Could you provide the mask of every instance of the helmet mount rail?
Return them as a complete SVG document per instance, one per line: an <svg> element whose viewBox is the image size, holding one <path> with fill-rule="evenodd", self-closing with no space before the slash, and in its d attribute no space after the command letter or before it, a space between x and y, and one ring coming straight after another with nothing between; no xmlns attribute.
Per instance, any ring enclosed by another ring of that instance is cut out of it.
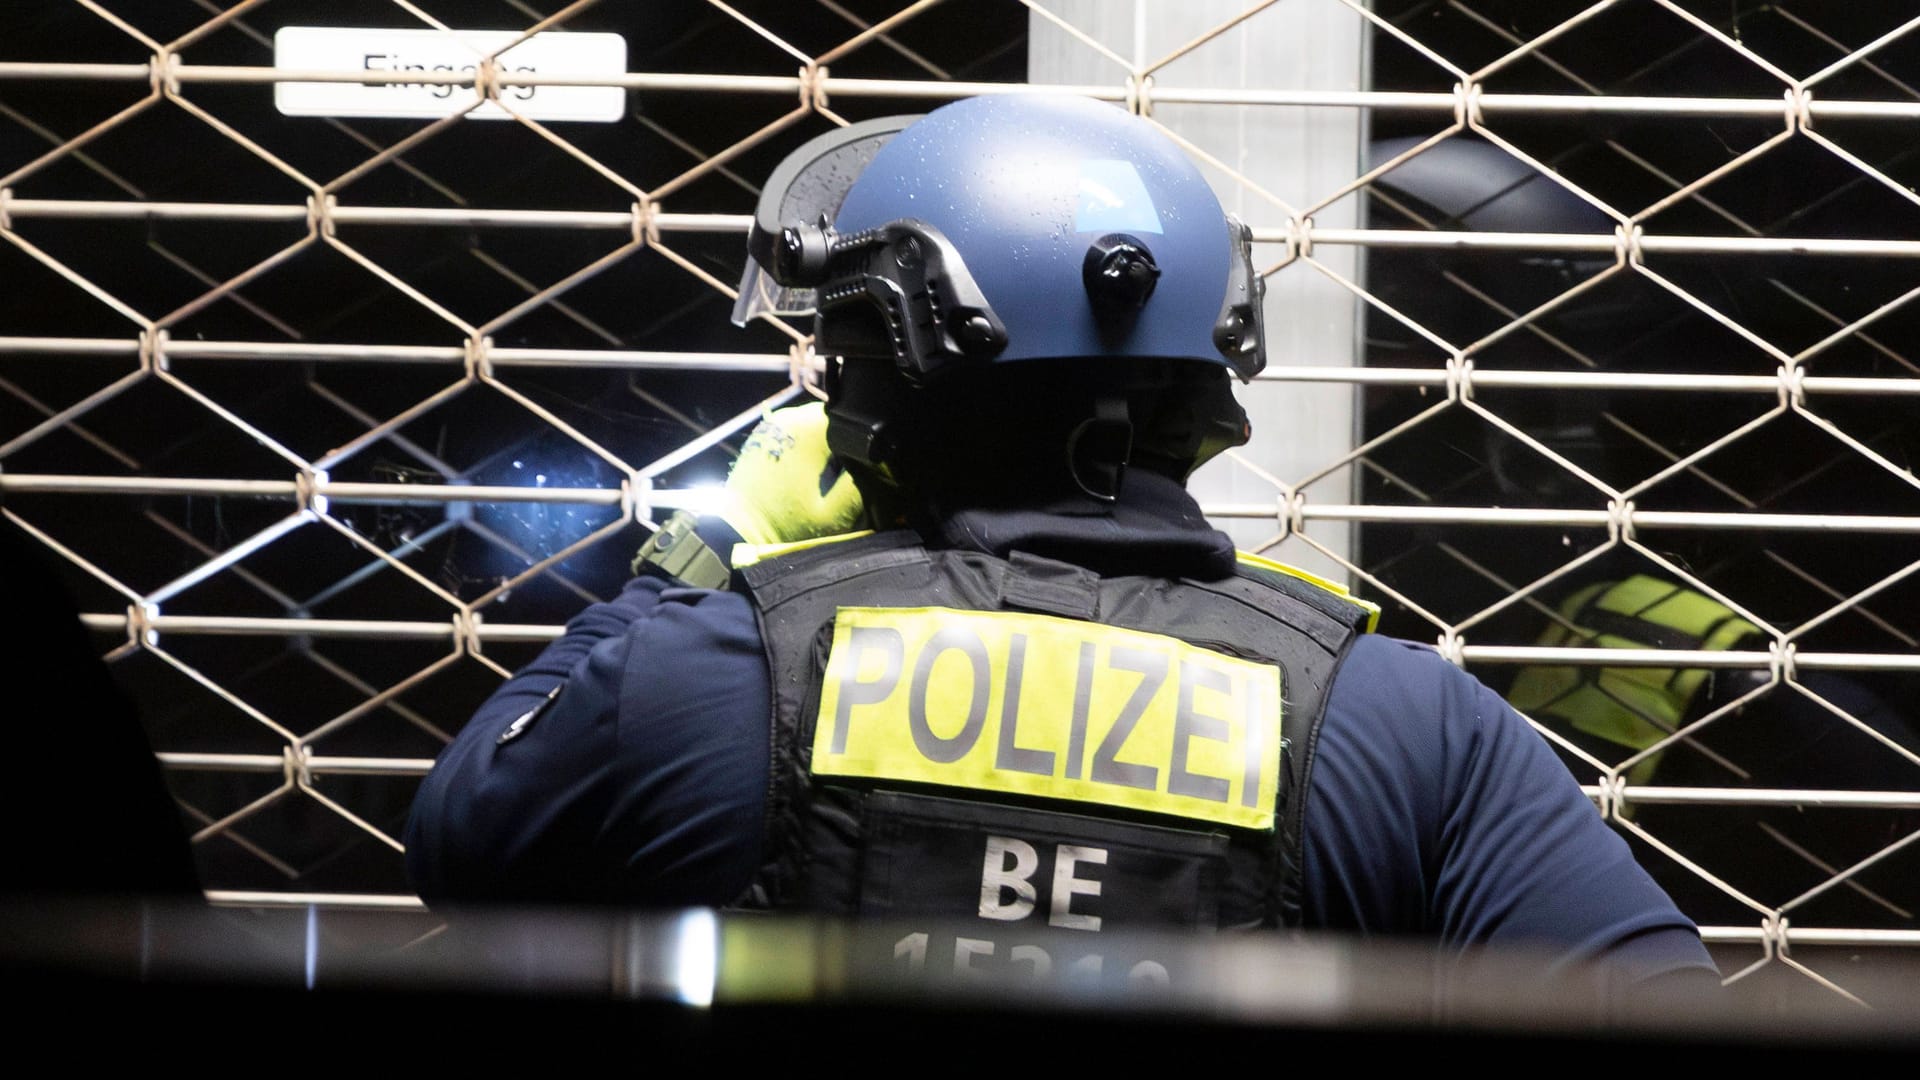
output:
<svg viewBox="0 0 1920 1080"><path fill-rule="evenodd" d="M816 348L825 354L856 358L891 357L902 375L913 385L921 385L951 364L988 362L1008 345L1008 333L947 237L936 227L912 218L842 236L825 224L784 227L772 252L772 275L783 287L816 289L818 313ZM871 305L878 317L867 319L826 317L858 304Z"/></svg>
<svg viewBox="0 0 1920 1080"><path fill-rule="evenodd" d="M859 358L891 356L903 375L916 386L955 361L986 362L1007 348L1009 334L951 242L936 226L914 219L903 219L841 237L827 223L784 226L776 239L755 228L751 245L782 287L816 290L817 348L825 354ZM1083 284L1106 334L1123 339L1154 292L1162 273L1145 242L1127 234L1109 234L1092 241L1083 260ZM1229 214L1229 233L1233 243L1226 294L1213 331L1213 343L1230 368L1244 382L1265 368L1264 308L1265 282L1252 265L1252 229ZM824 317L860 301L876 306L881 321Z"/></svg>

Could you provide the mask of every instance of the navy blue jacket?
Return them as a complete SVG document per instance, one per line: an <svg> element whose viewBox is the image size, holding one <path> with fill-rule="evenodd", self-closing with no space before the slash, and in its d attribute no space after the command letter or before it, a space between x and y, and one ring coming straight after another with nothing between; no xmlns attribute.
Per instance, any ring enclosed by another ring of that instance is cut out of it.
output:
<svg viewBox="0 0 1920 1080"><path fill-rule="evenodd" d="M408 873L424 898L435 900L612 901L650 906L723 905L739 897L759 866L768 775L769 687L765 657L750 604L737 594L680 588L645 576L571 620L564 636L495 693L440 758L420 789L406 835ZM1633 979L1712 965L1692 925L1640 868L1546 745L1500 697L1425 646L1366 635L1354 644L1330 691L1305 812L1303 907L1306 925L1369 934L1422 933L1453 947L1484 944L1547 947L1564 959L1603 958ZM986 530L958 529L958 540L996 548L1018 529ZM562 691L511 739L499 737L559 686ZM1088 528L1114 533L1112 523L1067 523L1084 552ZM1223 534L1206 530L1207 544L1224 544Z"/></svg>

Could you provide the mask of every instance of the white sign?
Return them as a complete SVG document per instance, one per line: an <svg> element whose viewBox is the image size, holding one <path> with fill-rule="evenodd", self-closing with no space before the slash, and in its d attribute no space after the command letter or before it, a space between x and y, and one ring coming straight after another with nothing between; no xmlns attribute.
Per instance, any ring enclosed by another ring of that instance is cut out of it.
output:
<svg viewBox="0 0 1920 1080"><path fill-rule="evenodd" d="M518 39L518 32L369 29L326 27L284 27L275 34L275 69L286 71L474 74L482 58ZM470 85L400 81L394 82L276 82L275 105L286 116L440 118L471 104L477 91ZM501 75L613 76L626 73L626 42L616 33L543 32L504 52L495 63ZM499 98L510 109L533 119L611 122L623 118L627 92L618 86L501 86ZM489 101L465 115L478 119L510 119L508 110Z"/></svg>

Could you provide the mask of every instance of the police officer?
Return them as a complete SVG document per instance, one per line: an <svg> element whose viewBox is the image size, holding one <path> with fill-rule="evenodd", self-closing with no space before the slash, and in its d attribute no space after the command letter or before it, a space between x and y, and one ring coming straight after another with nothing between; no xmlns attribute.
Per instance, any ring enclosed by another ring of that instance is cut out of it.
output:
<svg viewBox="0 0 1920 1080"><path fill-rule="evenodd" d="M423 782L407 832L409 873L425 898L797 907L855 915L975 920L955 963L1005 959L1041 930L1086 940L1129 927L1307 927L1432 935L1448 945L1544 944L1562 958L1602 958L1632 978L1713 969L1694 929L1635 863L1538 737L1497 696L1426 648L1369 635L1375 610L1327 581L1233 551L1182 486L1194 467L1249 435L1230 388L1263 368L1262 293L1248 230L1226 215L1193 164L1147 122L1091 101L1024 96L964 100L922 117L867 121L808 143L776 169L756 214L741 309L817 310L816 340L830 367L827 405L773 413L741 450L720 515L672 520L647 545L623 594L578 615L561 638L484 705ZM906 936L901 948L944 957L948 945Z"/></svg>
<svg viewBox="0 0 1920 1080"><path fill-rule="evenodd" d="M1856 678L1820 671L1799 672L1789 687L1762 670L1535 665L1518 669L1507 699L1584 753L1602 760L1638 759L1623 774L1628 785L1889 790L1912 786L1919 737L1910 719ZM1914 833L1920 819L1914 812L1852 808L1837 812L1817 806L1723 807L1628 803L1621 814L1678 849L1730 887L1766 903L1801 895L1834 877L1834 867L1851 866ZM1708 651L1767 650L1767 634L1727 605L1699 591L1653 575L1635 574L1576 588L1558 607L1558 618L1542 630L1537 644L1550 647L1657 648ZM1822 900L1820 919L1854 925L1892 918L1908 921L1920 891L1898 874L1854 882ZM1726 910L1730 919L1744 913L1720 886L1677 866L1661 882L1694 911Z"/></svg>

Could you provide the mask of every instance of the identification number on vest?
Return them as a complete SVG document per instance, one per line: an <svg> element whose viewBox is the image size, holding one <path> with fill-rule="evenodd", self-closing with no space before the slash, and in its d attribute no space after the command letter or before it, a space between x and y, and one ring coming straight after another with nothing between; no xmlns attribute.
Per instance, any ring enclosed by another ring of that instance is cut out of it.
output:
<svg viewBox="0 0 1920 1080"><path fill-rule="evenodd" d="M929 608L839 608L813 735L811 770L816 775L885 779L1101 804L1244 828L1272 830L1279 781L1282 683L1279 667L1240 659L1167 636L1042 615Z"/></svg>

